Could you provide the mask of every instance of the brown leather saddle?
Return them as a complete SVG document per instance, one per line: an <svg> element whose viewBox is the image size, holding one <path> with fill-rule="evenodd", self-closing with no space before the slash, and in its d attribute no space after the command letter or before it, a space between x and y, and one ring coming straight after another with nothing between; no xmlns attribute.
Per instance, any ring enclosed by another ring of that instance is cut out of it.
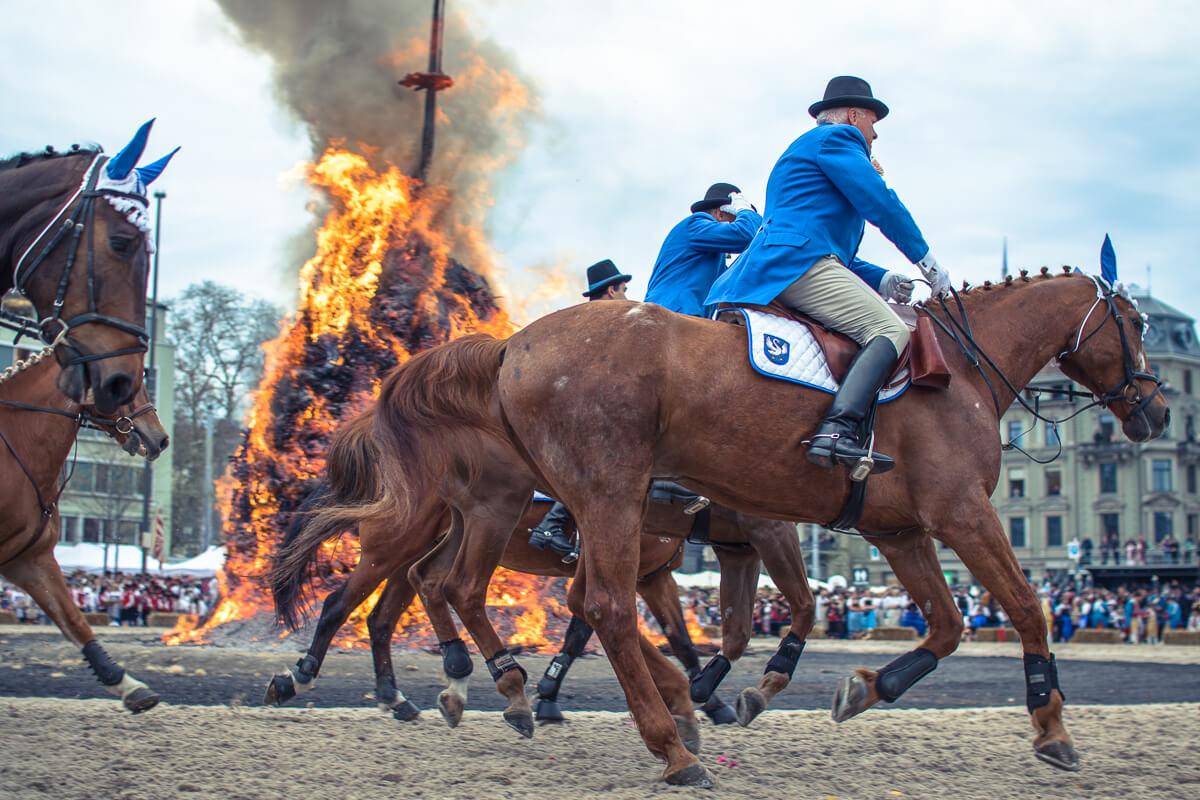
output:
<svg viewBox="0 0 1200 800"><path fill-rule="evenodd" d="M910 330L910 341L898 361L887 387L898 381L905 367L910 369L912 385L943 389L948 387L951 376L944 354L937 339L935 326L927 314L920 314L913 306L895 305L893 309ZM744 317L730 311L740 307L792 320L805 325L823 350L831 373L840 384L845 377L853 359L860 349L859 345L847 336L826 328L815 320L781 304L776 300L767 305L744 303L722 303L718 305L717 320L744 326Z"/></svg>

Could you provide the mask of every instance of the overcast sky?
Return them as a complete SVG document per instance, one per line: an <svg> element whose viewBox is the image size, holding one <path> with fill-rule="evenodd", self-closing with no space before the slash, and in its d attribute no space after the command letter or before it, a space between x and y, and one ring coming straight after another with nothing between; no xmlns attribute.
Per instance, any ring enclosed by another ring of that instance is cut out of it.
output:
<svg viewBox="0 0 1200 800"><path fill-rule="evenodd" d="M1200 241L1200 160L1194 138L1200 113L1200 19L1189 2L1087 3L840 2L836 3L624 0L582 5L552 0L446 0L451 11L466 15L473 34L509 51L540 100L541 115L523 152L497 182L488 226L506 291L519 300L556 268L569 277L569 289L529 309L538 313L579 301L585 266L606 256L635 276L629 295L640 299L663 236L713 181L736 182L760 209L770 168L789 143L813 124L806 110L835 74L865 77L893 113L877 127L876 157L955 281L997 279L1005 236L1011 268L1074 265L1096 272L1102 237L1111 233L1123 277L1193 316L1200 316L1200 283L1193 278ZM191 283L209 278L289 306L296 302L295 274L308 224L307 193L289 174L311 153L306 131L272 99L270 59L246 50L217 8L204 0L86 4L47 0L6 8L0 61L0 153L92 140L115 152L145 118L159 117L147 156L184 146L155 188L164 189L161 297L174 296ZM861 256L890 269L916 270L870 227ZM400 6L432 7L432 0L396 0ZM455 74L456 53L445 52L444 70ZM417 62L396 72L425 69Z"/></svg>

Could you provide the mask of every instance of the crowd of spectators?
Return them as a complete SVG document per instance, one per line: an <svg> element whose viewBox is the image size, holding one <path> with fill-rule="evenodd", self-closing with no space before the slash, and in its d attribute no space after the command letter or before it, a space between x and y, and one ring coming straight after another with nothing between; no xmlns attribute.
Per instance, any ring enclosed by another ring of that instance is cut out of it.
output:
<svg viewBox="0 0 1200 800"><path fill-rule="evenodd" d="M161 612L204 615L212 608L218 598L219 587L216 577L169 576L115 572L93 574L80 570L65 576L73 599L82 612L107 612L111 625L146 626L150 613ZM0 579L0 610L12 611L19 623L36 624L51 624L49 619L23 590Z"/></svg>
<svg viewBox="0 0 1200 800"><path fill-rule="evenodd" d="M1193 537L1189 536L1181 543L1168 533L1155 545L1149 545L1144 538L1130 539L1122 543L1117 535L1112 535L1101 540L1099 557L1101 566L1118 564L1142 566L1148 564L1191 564L1196 557L1196 543ZM1081 551L1080 564L1085 565L1095 563L1091 538L1084 538L1081 543Z"/></svg>
<svg viewBox="0 0 1200 800"><path fill-rule="evenodd" d="M1068 642L1079 628L1119 628L1126 643L1158 643L1165 629L1200 630L1200 586L1189 590L1174 581L1157 589L1119 589L1115 591L1095 587L1079 588L1073 583L1055 587L1047 580L1037 589L1053 641ZM849 587L841 589L823 589L815 593L815 627L824 628L826 638L845 639L866 638L875 627L911 627L924 636L928 625L920 609L903 589L896 587ZM951 593L964 621L964 640L975 640L978 629L992 627L1002 628L1009 623L1005 612L990 594L975 587L954 587ZM775 589L763 588L758 592L752 612L752 635L778 637L791 623L791 613L785 598ZM681 600L703 625L720 625L720 604L717 589L691 588L682 590Z"/></svg>

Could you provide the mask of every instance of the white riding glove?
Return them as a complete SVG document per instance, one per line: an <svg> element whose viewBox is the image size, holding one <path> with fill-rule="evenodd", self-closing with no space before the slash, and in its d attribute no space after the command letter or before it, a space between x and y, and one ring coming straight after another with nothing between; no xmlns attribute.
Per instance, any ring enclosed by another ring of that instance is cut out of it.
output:
<svg viewBox="0 0 1200 800"><path fill-rule="evenodd" d="M893 300L900 304L908 304L911 300L913 289L913 281L907 276L898 272L888 271L882 279L879 288L880 295L886 300Z"/></svg>
<svg viewBox="0 0 1200 800"><path fill-rule="evenodd" d="M930 250L917 264L923 276L931 284L931 296L936 297L948 291L951 287L951 280L947 269L940 267Z"/></svg>
<svg viewBox="0 0 1200 800"><path fill-rule="evenodd" d="M720 210L735 216L741 212L747 210L752 210L752 206L748 200L740 192L735 192L730 194L730 203L720 207Z"/></svg>

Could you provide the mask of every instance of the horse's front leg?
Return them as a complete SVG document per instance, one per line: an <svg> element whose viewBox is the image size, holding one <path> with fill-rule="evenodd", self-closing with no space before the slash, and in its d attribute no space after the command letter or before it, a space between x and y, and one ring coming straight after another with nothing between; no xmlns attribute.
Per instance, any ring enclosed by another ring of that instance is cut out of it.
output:
<svg viewBox="0 0 1200 800"><path fill-rule="evenodd" d="M961 614L943 578L933 539L923 531L914 529L894 537L865 537L884 555L897 578L920 608L928 623L927 635L919 647L899 657L878 671L858 669L840 681L834 698L832 714L835 721L842 722L864 711L880 701L893 702L921 678L937 667L938 661L952 653L960 641L963 627Z"/></svg>
<svg viewBox="0 0 1200 800"><path fill-rule="evenodd" d="M667 763L662 777L670 784L712 787L712 779L707 770L684 745L674 718L665 704L647 664L648 652L638 631L635 592L639 556L637 544L642 524L641 505L622 508L609 504L593 509L585 504L576 504L577 518L585 542L580 564L568 598L572 613L583 616L595 630L603 645L621 685L643 741L653 755ZM603 531L604 535L593 535L593 531ZM685 680L682 687L686 697Z"/></svg>
<svg viewBox="0 0 1200 800"><path fill-rule="evenodd" d="M535 718L540 724L561 723L565 719L557 701L560 688L573 661L582 654L593 633L593 629L580 617L573 615L568 625L560 652L554 657L536 686L537 700L535 711Z"/></svg>
<svg viewBox="0 0 1200 800"><path fill-rule="evenodd" d="M1020 637L1023 651L1027 706L1036 735L1034 741L1035 754L1040 760L1064 770L1076 771L1080 768L1078 755L1062 720L1064 697L1059 687L1056 664L1048 646L1048 627L1035 591L1022 571L1009 542L1003 526L990 504L981 504L977 524L954 530L954 537L945 539L970 571L1000 603Z"/></svg>
<svg viewBox="0 0 1200 800"><path fill-rule="evenodd" d="M768 662L758 686L744 689L735 701L739 724L746 726L769 705L775 696L789 685L814 622L815 602L808 581L802 548L794 524L752 517L739 513L740 528L754 546L773 581L789 605L791 619L789 631L780 641L776 652ZM740 580L753 582L741 591L749 613L749 604L753 599L758 577L757 570L753 576L748 575ZM722 588L726 582L722 569Z"/></svg>
<svg viewBox="0 0 1200 800"><path fill-rule="evenodd" d="M75 604L51 549L47 549L25 558L5 568L4 576L28 592L32 599L53 621L68 640L81 647L85 660L108 692L118 697L129 712L138 713L151 709L159 702L159 696L113 661L98 641L79 608ZM56 514L49 522L57 530L58 522Z"/></svg>

